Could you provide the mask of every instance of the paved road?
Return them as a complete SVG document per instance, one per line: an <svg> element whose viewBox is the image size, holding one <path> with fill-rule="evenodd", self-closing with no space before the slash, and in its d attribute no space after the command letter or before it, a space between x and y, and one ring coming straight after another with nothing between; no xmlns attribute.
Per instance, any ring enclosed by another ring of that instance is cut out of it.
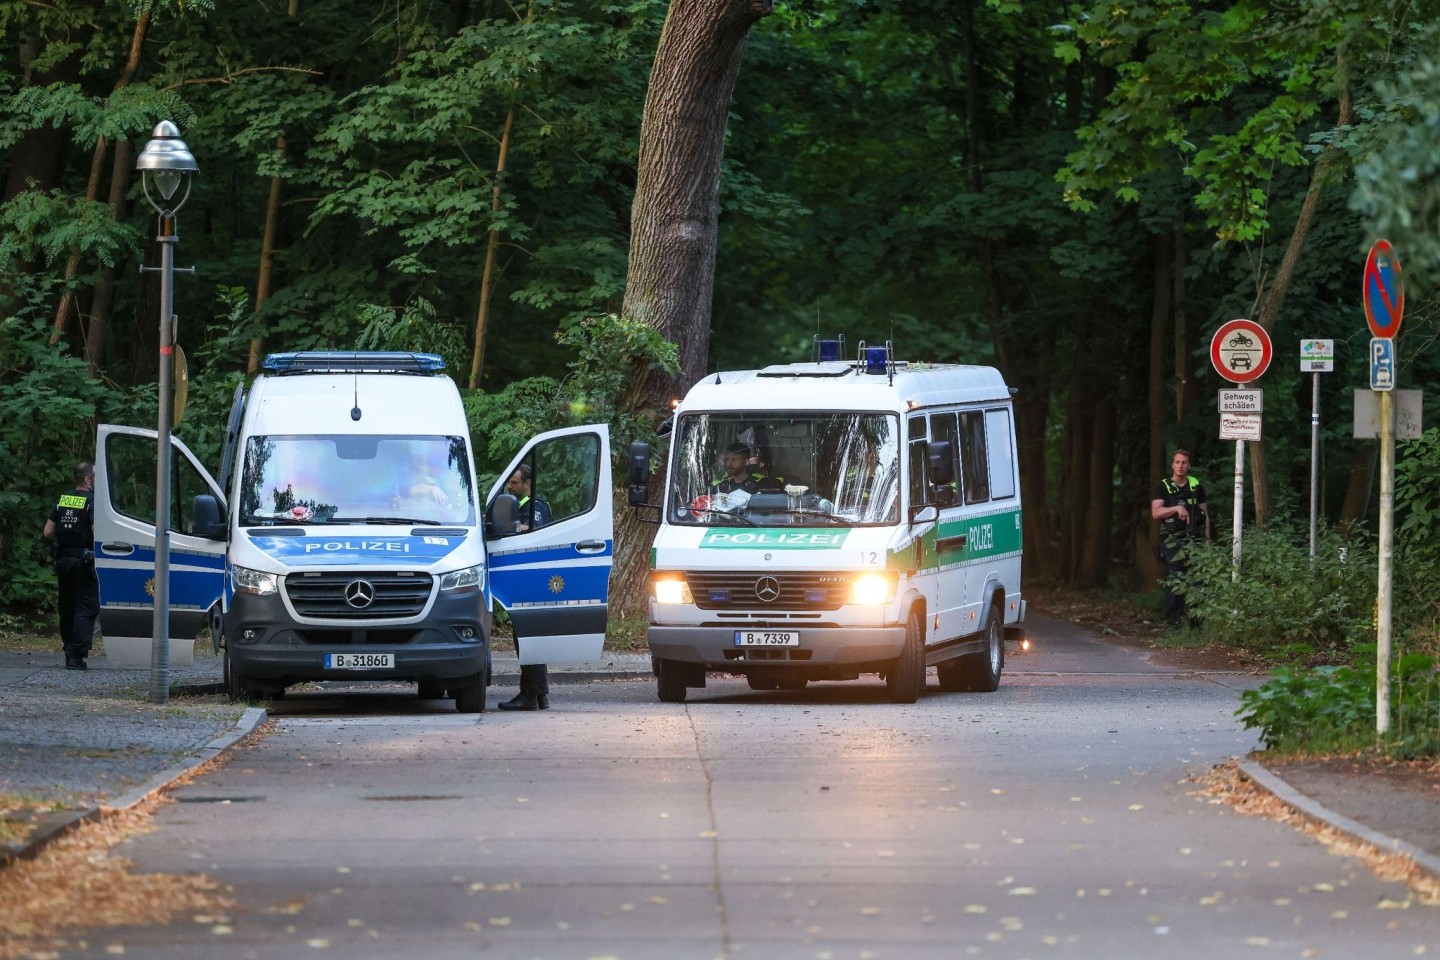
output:
<svg viewBox="0 0 1440 960"><path fill-rule="evenodd" d="M106 957L105 945L123 941L128 955L161 958L415 957L440 958L923 958L985 957L1196 958L1268 957L1399 958L1440 951L1440 914L1285 825L1245 817L1195 794L1189 777L1255 746L1232 716L1248 676L1178 674L1044 619L1034 624L1041 651L1012 660L1000 692L957 695L930 690L916 705L889 705L877 680L815 685L797 694L753 694L740 680L715 681L684 705L659 704L651 682L601 682L557 687L549 713L463 715L404 696L321 694L275 703L276 733L235 752L221 769L186 788L123 853L146 870L204 871L233 888L240 905L223 937L206 921L108 932L80 956Z"/></svg>

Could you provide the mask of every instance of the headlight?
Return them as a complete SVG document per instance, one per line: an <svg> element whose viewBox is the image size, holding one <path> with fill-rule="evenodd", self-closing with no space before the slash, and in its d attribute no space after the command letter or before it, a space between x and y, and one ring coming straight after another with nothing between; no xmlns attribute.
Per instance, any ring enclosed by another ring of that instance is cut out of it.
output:
<svg viewBox="0 0 1440 960"><path fill-rule="evenodd" d="M443 575L440 581L440 590L446 592L471 592L479 590L483 581L483 566L478 565L454 571Z"/></svg>
<svg viewBox="0 0 1440 960"><path fill-rule="evenodd" d="M272 595L276 593L278 588L278 575L239 566L232 566L232 580L235 592L239 593L257 595Z"/></svg>
<svg viewBox="0 0 1440 960"><path fill-rule="evenodd" d="M896 572L865 572L857 575L851 582L849 603L867 605L882 605L890 602L894 596L898 578Z"/></svg>
<svg viewBox="0 0 1440 960"><path fill-rule="evenodd" d="M672 574L657 576L652 581L654 600L659 604L693 604L693 598L689 586L681 576Z"/></svg>

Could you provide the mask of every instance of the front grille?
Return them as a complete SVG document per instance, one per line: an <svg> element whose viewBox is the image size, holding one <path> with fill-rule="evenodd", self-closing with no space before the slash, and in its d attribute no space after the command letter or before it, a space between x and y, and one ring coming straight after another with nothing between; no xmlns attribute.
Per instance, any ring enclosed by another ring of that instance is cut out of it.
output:
<svg viewBox="0 0 1440 960"><path fill-rule="evenodd" d="M432 592L432 577L425 573L384 571L380 572L310 572L288 574L285 579L285 588L296 613L303 617L333 619L397 619L417 616L424 608ZM346 594L359 581L369 583L374 597L368 605L358 607L347 601Z"/></svg>
<svg viewBox="0 0 1440 960"><path fill-rule="evenodd" d="M844 573L787 571L775 572L692 571L686 573L686 580L696 605L703 610L745 609L750 610L834 610L843 605L849 593L850 577ZM778 596L768 602L757 593L757 587L763 579L774 579L778 588Z"/></svg>

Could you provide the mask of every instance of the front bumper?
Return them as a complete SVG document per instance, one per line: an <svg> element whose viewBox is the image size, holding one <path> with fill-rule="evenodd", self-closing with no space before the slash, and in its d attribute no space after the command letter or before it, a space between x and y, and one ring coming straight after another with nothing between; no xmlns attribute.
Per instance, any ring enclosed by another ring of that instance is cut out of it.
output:
<svg viewBox="0 0 1440 960"><path fill-rule="evenodd" d="M648 628L647 639L653 658L704 664L706 669L745 672L750 669L812 671L816 668L839 667L852 671L878 668L897 659L905 645L906 627L798 627L800 645L793 647L736 647L735 632L744 626L652 626Z"/></svg>
<svg viewBox="0 0 1440 960"><path fill-rule="evenodd" d="M233 669L249 680L289 683L325 680L455 680L488 673L491 617L479 592L451 597L441 593L422 622L401 623L374 622L363 625L316 625L295 623L278 594L259 596L237 593L225 615L223 629ZM334 670L325 668L325 654L334 653L394 653L396 666L391 670ZM467 630L473 639L461 638Z"/></svg>

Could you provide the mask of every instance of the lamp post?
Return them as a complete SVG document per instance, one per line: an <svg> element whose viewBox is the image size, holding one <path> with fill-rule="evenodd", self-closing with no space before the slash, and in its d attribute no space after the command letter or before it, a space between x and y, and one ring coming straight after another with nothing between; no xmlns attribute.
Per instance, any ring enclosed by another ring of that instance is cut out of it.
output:
<svg viewBox="0 0 1440 960"><path fill-rule="evenodd" d="M173 302L174 246L179 239L175 233L175 215L188 199L192 174L199 170L175 123L163 120L154 127L151 138L135 161L146 198L158 215L157 241L161 246L161 267L140 270L160 273L160 294L155 542L154 607L149 698L151 703L166 704L170 680L169 619L169 523L171 499L172 360L175 328ZM183 180L185 189L178 202L171 202ZM152 193L152 185L159 195L159 202Z"/></svg>

